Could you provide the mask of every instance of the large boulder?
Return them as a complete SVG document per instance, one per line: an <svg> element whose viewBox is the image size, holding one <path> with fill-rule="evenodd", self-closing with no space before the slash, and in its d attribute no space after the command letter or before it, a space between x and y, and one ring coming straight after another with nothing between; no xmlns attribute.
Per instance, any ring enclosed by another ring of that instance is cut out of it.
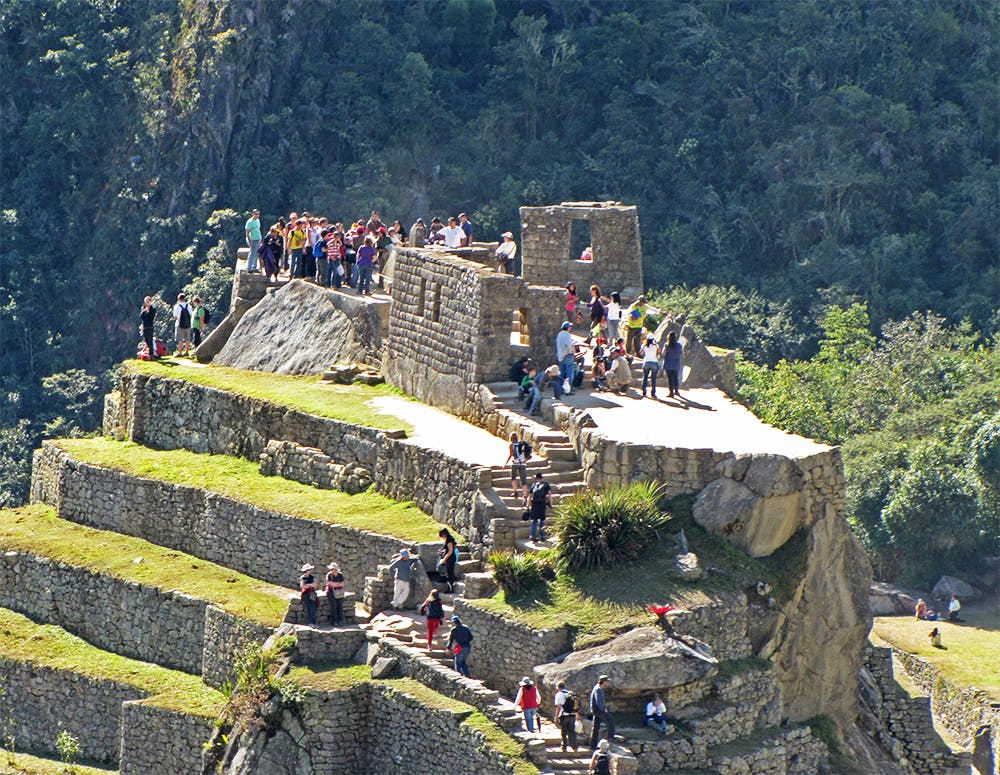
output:
<svg viewBox="0 0 1000 775"><path fill-rule="evenodd" d="M302 280L292 280L288 284L260 300L240 318L228 340L213 360L213 364L284 374L319 374L335 363L374 362L379 361L382 342L382 314L387 305L332 291Z"/></svg>
<svg viewBox="0 0 1000 775"><path fill-rule="evenodd" d="M634 629L605 644L571 653L560 662L548 663L535 667L535 675L551 696L558 682L562 681L582 698L586 698L600 675L607 674L611 680L609 695L620 700L647 699L653 692L665 692L674 687L689 684L716 673L717 668L707 661L691 656L690 652L665 635L664 629L649 626Z"/></svg>
<svg viewBox="0 0 1000 775"><path fill-rule="evenodd" d="M731 391L735 386L727 384L729 382L712 352L700 340L697 334L691 326L685 324L683 318L666 315L654 334L657 343L661 345L665 343L670 332L674 332L683 346L683 364L682 387L694 388L707 387L716 387Z"/></svg>
<svg viewBox="0 0 1000 775"><path fill-rule="evenodd" d="M913 615L915 610L917 599L912 594L890 584L879 582L873 582L870 587L868 595L869 606L873 615L878 616L906 614Z"/></svg>
<svg viewBox="0 0 1000 775"><path fill-rule="evenodd" d="M952 595L956 595L960 601L970 601L977 600L982 598L982 592L977 588L958 578L951 576L943 575L934 586L932 590L932 596L938 600L949 600Z"/></svg>
<svg viewBox="0 0 1000 775"><path fill-rule="evenodd" d="M794 490L766 497L757 493L746 484L726 478L718 478L702 490L693 507L693 519L708 531L724 537L732 544L751 556L758 557L768 556L792 537L802 525L802 508L800 491ZM773 486L779 491L787 488L779 479Z"/></svg>

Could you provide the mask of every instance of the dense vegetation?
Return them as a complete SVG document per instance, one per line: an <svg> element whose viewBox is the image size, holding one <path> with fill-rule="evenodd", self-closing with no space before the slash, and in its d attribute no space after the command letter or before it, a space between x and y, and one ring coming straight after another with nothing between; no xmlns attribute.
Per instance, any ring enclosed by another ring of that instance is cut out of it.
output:
<svg viewBox="0 0 1000 775"><path fill-rule="evenodd" d="M891 527L918 506L982 523L984 494L996 481L996 421L982 425L995 398L995 348L1000 293L996 7L986 0L895 2L852 0L637 2L626 0L253 0L230 3L148 0L7 0L0 9L0 132L0 211L5 249L0 256L0 506L25 497L30 451L43 433L73 435L96 427L105 370L134 350L140 297L196 289L219 311L244 213L257 205L269 220L294 207L352 219L376 209L405 221L465 209L486 238L518 225L517 206L573 199L618 199L640 205L648 287L670 288L677 308L705 311L709 341L743 349L748 398L776 422L847 445L853 518L872 547L888 546L907 533ZM942 368L958 370L899 397L854 389L857 380L911 375L891 368L900 347L932 326ZM865 304L866 350L834 357L825 342L834 308L847 315L856 301ZM942 503L932 473L953 484L960 468L965 491Z"/></svg>

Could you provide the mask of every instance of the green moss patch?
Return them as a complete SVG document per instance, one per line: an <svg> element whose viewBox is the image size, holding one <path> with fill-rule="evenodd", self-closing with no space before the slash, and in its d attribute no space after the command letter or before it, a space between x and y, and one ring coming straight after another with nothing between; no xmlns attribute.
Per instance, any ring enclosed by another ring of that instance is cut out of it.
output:
<svg viewBox="0 0 1000 775"><path fill-rule="evenodd" d="M236 369L227 367L195 364L183 359L166 358L153 362L137 360L126 361L124 367L133 373L177 379L272 403L314 415L378 429L413 431L412 425L393 415L369 405L371 399L385 395L406 396L400 390L385 384L370 386L361 384L341 385L326 382L315 376L295 376Z"/></svg>
<svg viewBox="0 0 1000 775"><path fill-rule="evenodd" d="M0 658L55 670L68 671L97 681L113 681L131 686L149 695L149 702L159 707L205 717L216 717L225 703L222 694L204 684L197 677L102 650L54 625L37 624L26 617L0 607Z"/></svg>
<svg viewBox="0 0 1000 775"><path fill-rule="evenodd" d="M34 505L11 510L0 510L0 549L21 551L43 556L70 565L108 574L141 585L181 592L212 603L236 616L273 627L282 622L288 607L289 591L204 560L136 538L80 525L59 518L52 508L42 505Z"/></svg>
<svg viewBox="0 0 1000 775"><path fill-rule="evenodd" d="M118 442L107 438L60 439L52 443L83 462L125 472L134 476L207 490L252 506L287 515L384 534L415 542L437 541L441 525L411 503L400 503L372 491L352 495L336 490L324 490L282 478L260 475L256 464L243 459L224 455L197 454L184 450L154 450L129 442Z"/></svg>
<svg viewBox="0 0 1000 775"><path fill-rule="evenodd" d="M0 747L0 772L7 773L11 775L65 775L71 771L74 775L117 775L118 770L79 764L74 764L72 770L67 769L66 765L57 760L20 753L15 753Z"/></svg>

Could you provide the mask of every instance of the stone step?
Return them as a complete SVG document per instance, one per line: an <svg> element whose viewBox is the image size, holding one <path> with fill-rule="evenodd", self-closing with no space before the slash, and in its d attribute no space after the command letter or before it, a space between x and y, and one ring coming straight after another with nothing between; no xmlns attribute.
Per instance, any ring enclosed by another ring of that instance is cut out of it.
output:
<svg viewBox="0 0 1000 775"><path fill-rule="evenodd" d="M551 484L563 482L583 482L583 470L577 467L562 469L550 468L539 471L543 474L543 479ZM494 474L493 479L493 487L499 492L510 491L510 483L511 481L509 471L505 470L502 474ZM564 463L569 461L559 461Z"/></svg>
<svg viewBox="0 0 1000 775"><path fill-rule="evenodd" d="M543 445L542 453L546 458L567 461L577 461L577 454L576 449L570 444L565 445Z"/></svg>

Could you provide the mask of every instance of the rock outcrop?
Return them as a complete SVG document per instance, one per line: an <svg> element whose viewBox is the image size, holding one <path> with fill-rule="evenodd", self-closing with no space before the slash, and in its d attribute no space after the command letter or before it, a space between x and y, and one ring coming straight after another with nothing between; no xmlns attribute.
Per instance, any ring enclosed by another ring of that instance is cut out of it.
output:
<svg viewBox="0 0 1000 775"><path fill-rule="evenodd" d="M225 345L213 360L213 364L284 374L318 374L337 362L378 362L382 345L383 313L389 305L370 302L299 280L294 280L257 303L242 316Z"/></svg>

